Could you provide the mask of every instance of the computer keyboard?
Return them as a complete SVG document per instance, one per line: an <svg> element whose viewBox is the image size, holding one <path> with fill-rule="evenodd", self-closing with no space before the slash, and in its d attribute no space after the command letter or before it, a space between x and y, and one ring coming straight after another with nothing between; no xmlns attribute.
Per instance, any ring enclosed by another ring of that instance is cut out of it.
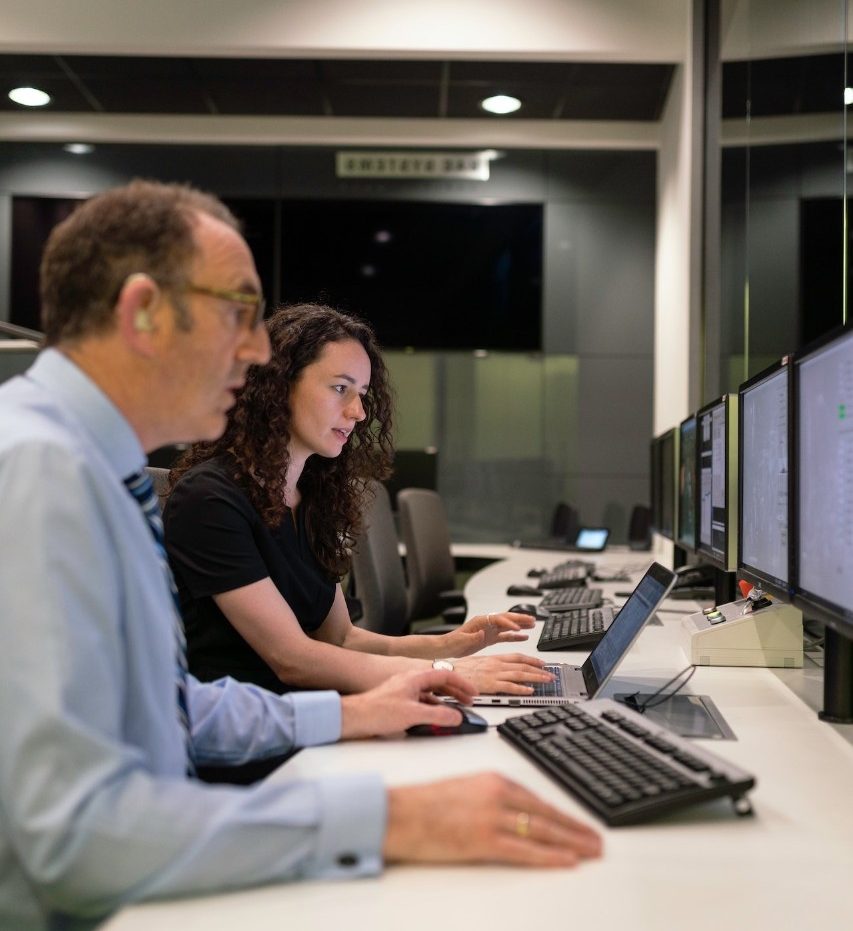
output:
<svg viewBox="0 0 853 931"><path fill-rule="evenodd" d="M593 646L601 639L613 620L614 612L610 606L597 608L583 608L558 614L545 620L542 628L537 646L540 651L582 649Z"/></svg>
<svg viewBox="0 0 853 931"><path fill-rule="evenodd" d="M576 586L574 587L551 590L546 593L538 605L554 612L568 611L580 607L598 607L602 602L602 588L589 588Z"/></svg>
<svg viewBox="0 0 853 931"><path fill-rule="evenodd" d="M589 569L584 565L566 565L556 567L542 574L538 580L539 589L558 589L567 587L584 585L589 574Z"/></svg>
<svg viewBox="0 0 853 931"><path fill-rule="evenodd" d="M645 822L680 808L722 797L731 797L738 815L751 814L751 808L744 794L756 785L751 775L611 699L597 699L578 704L558 705L509 719L498 727L498 733L536 763L608 825L615 826Z"/></svg>

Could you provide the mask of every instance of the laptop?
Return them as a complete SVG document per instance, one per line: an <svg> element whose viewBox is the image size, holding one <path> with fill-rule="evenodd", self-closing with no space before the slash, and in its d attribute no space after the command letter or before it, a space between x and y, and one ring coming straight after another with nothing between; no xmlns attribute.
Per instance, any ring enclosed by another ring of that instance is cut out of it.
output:
<svg viewBox="0 0 853 931"><path fill-rule="evenodd" d="M513 541L513 546L524 548L531 548L557 550L571 552L600 552L605 549L610 531L608 527L581 527L572 539L553 537L540 540L519 540Z"/></svg>
<svg viewBox="0 0 853 931"><path fill-rule="evenodd" d="M610 679L621 661L668 593L675 581L675 574L657 563L652 563L601 639L581 667L565 664L549 664L545 668L555 676L554 681L535 686L535 692L527 696L496 694L481 694L474 697L473 705L504 706L537 706L554 705L595 698Z"/></svg>

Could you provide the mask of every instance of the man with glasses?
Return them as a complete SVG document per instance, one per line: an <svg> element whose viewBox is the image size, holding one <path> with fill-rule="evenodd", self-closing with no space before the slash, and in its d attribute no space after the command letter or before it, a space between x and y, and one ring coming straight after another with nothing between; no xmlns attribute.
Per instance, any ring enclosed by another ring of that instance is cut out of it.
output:
<svg viewBox="0 0 853 931"><path fill-rule="evenodd" d="M183 641L162 546L162 525L144 468L144 453L165 444L218 437L249 366L269 360L258 272L232 216L218 200L185 187L136 182L88 201L53 232L45 250L41 283L47 347L27 374L0 388L0 843L0 927L84 928L125 901L210 891L300 877L345 877L376 873L384 860L483 861L570 865L599 851L594 833L512 783L491 774L389 791L375 775L243 788L203 785L193 777L197 764L237 764L336 739L393 733L417 722L455 724L459 712L422 700L438 689L466 702L472 696L465 680L444 671L397 678L370 692L344 698L330 691L277 696L227 680L201 685L185 673Z"/></svg>

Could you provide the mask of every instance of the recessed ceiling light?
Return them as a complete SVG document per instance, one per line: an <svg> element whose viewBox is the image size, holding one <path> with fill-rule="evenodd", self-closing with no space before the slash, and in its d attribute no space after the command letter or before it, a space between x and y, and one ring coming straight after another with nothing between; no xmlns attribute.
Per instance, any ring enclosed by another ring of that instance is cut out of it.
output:
<svg viewBox="0 0 853 931"><path fill-rule="evenodd" d="M28 87L19 87L12 90L8 93L8 97L14 102L27 107L38 107L43 106L49 103L51 99L48 94L36 88Z"/></svg>
<svg viewBox="0 0 853 931"><path fill-rule="evenodd" d="M521 102L518 98L501 94L489 97L481 101L480 106L488 112L503 115L517 111L521 106Z"/></svg>
<svg viewBox="0 0 853 931"><path fill-rule="evenodd" d="M63 146L63 150L71 154L80 155L90 154L94 149L93 145L86 143L68 143Z"/></svg>
<svg viewBox="0 0 853 931"><path fill-rule="evenodd" d="M845 106L853 104L853 87L846 87L844 90L844 102Z"/></svg>

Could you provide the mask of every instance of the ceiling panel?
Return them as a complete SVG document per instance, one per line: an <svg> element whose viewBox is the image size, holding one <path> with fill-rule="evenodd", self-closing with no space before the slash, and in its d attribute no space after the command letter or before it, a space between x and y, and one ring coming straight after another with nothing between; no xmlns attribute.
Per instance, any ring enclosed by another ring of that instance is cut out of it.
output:
<svg viewBox="0 0 853 931"><path fill-rule="evenodd" d="M44 56L0 56L0 80L7 90L24 83L41 87L53 96L49 111L104 111L109 113L220 114L370 117L432 118L439 116L525 120L534 119L657 120L674 66L585 63L415 60L337 60L237 59L48 55ZM508 117L489 117L478 105L483 97L498 93L513 93L524 102L521 111ZM20 110L2 94L0 109Z"/></svg>

